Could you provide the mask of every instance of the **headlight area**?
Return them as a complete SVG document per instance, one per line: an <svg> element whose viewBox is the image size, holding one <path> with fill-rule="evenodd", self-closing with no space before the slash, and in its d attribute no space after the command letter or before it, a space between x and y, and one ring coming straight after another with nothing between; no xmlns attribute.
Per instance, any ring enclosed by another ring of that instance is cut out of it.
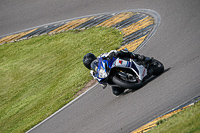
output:
<svg viewBox="0 0 200 133"><path fill-rule="evenodd" d="M106 78L108 75L104 69L103 68L102 66L101 69L99 71L99 78Z"/></svg>

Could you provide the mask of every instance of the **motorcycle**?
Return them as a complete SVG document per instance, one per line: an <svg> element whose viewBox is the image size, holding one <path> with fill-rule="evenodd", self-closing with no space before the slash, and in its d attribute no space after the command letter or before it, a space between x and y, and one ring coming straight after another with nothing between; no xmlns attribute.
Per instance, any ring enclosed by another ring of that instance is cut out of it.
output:
<svg viewBox="0 0 200 133"><path fill-rule="evenodd" d="M125 58L116 58L114 57L109 60L103 59L105 58L100 57L98 61L97 68L95 75L96 79L101 84L105 86L108 84L118 89L119 93L123 93L125 89L137 89L141 87L142 87L142 83L148 79L153 75L159 75L163 73L164 71L164 65L159 61L155 59L151 59L148 57L150 61L148 62L142 62L135 59L129 58L123 57Z"/></svg>

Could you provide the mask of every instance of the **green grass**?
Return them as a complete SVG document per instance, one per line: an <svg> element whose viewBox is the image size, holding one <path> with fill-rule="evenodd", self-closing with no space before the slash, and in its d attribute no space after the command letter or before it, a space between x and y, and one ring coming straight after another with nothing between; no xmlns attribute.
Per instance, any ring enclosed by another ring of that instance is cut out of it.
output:
<svg viewBox="0 0 200 133"><path fill-rule="evenodd" d="M156 127L147 133L200 133L200 101L193 106L190 107L185 110L184 111L172 116L173 117L164 120Z"/></svg>
<svg viewBox="0 0 200 133"><path fill-rule="evenodd" d="M87 53L91 52L97 55L118 48L122 41L122 36L119 30L111 28L104 28L101 27L97 28L92 28L82 31L70 31L51 36L47 35L32 38L32 39L6 44L0 46L0 115L0 133L13 132L25 132L38 123L53 113L73 99L75 94L88 82L92 79L88 71L82 63L83 56Z"/></svg>

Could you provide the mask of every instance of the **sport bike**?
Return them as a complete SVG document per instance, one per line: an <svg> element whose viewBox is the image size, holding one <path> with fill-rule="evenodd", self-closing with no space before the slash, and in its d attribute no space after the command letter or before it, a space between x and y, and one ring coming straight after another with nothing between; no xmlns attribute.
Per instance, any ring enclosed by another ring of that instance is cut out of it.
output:
<svg viewBox="0 0 200 133"><path fill-rule="evenodd" d="M149 62L138 61L138 60L130 58L116 58L114 57L109 60L103 59L105 58L100 57L98 61L97 68L95 76L99 83L105 85L109 84L109 85L118 87L119 88L123 91L126 89L137 89L141 87L142 87L142 82L143 82L148 79L153 75L159 75L164 72L164 67L162 63L159 61L155 59L151 59L148 57L150 60Z"/></svg>

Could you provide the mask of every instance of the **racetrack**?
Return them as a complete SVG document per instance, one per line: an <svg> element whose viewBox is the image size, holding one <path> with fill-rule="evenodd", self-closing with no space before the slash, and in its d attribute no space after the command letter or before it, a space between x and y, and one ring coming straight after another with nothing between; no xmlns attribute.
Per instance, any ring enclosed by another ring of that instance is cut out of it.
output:
<svg viewBox="0 0 200 133"><path fill-rule="evenodd" d="M69 1L60 0L55 2L52 0L40 0L30 1L20 0L16 1L6 0L2 0L0 6L1 11L0 14L0 36L6 34L47 23L53 22L76 17L99 13L125 10L136 9L150 9L159 13L161 17L161 22L159 27L152 38L147 43L138 53L153 57L161 61L169 70L157 78L153 80L137 91L118 97L113 95L109 86L104 90L98 85L97 85L73 103L68 106L59 113L34 129L30 132L54 133L55 132L84 133L93 132L97 133L108 132L110 133L129 132L135 129L156 117L162 114L192 98L200 94L200 87L199 83L200 79L200 58L199 60L200 52L199 38L200 34L200 8L199 10L200 0L175 0L177 1L169 0L168 1L162 0L158 1L154 0L128 0L124 1L116 0L112 0L108 1L104 0L98 1L100 0L67 0Z"/></svg>

